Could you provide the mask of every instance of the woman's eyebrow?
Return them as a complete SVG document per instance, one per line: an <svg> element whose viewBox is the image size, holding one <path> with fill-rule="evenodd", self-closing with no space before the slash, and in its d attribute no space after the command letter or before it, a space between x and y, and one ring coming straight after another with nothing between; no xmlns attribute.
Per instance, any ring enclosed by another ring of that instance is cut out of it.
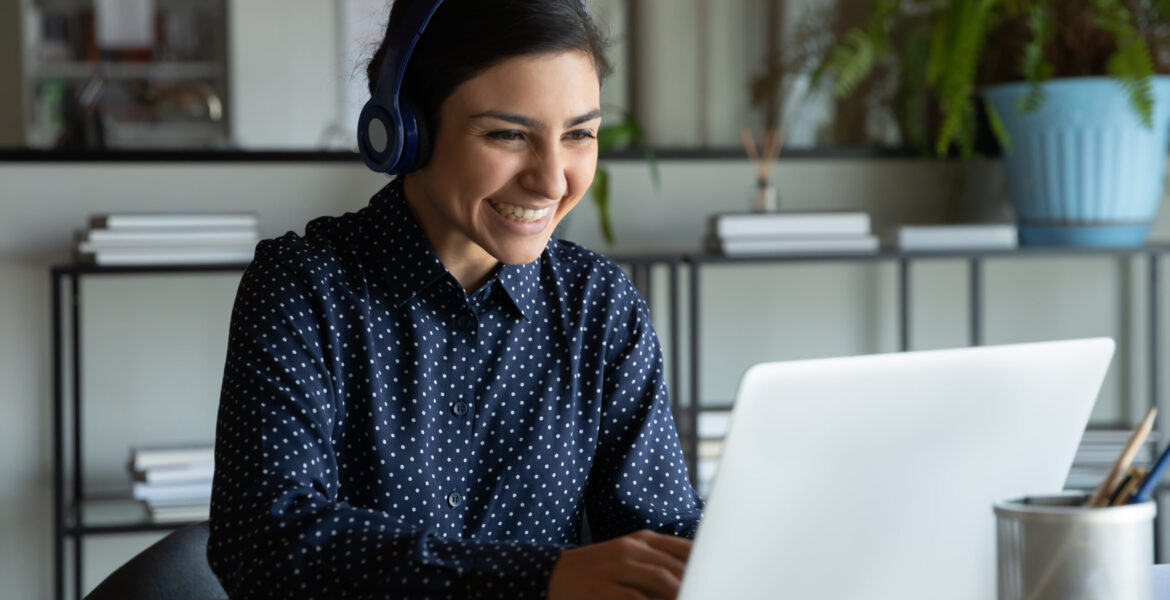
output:
<svg viewBox="0 0 1170 600"><path fill-rule="evenodd" d="M474 115L470 118L476 119L483 118L492 118L516 124L536 130L542 130L546 129L544 124L532 118L521 115L499 111L486 111ZM585 114L567 120L565 124L565 128L570 128L580 124L600 118L602 115L601 111L596 109Z"/></svg>
<svg viewBox="0 0 1170 600"><path fill-rule="evenodd" d="M600 110L596 109L583 115L573 118L566 122L565 128L571 128L583 123L585 123L602 117L602 114Z"/></svg>

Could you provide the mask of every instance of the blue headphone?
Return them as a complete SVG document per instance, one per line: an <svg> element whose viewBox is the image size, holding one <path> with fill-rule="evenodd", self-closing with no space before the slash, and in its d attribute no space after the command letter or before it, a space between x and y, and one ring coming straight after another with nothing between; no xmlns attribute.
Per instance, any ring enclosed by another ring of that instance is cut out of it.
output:
<svg viewBox="0 0 1170 600"><path fill-rule="evenodd" d="M373 171L394 174L409 173L424 163L429 153L430 137L425 125L425 115L420 115L415 105L400 92L409 59L423 32L444 0L414 0L407 9L402 22L391 31L375 89L359 115L357 130L358 146L363 162ZM585 0L580 0L582 9L586 10Z"/></svg>

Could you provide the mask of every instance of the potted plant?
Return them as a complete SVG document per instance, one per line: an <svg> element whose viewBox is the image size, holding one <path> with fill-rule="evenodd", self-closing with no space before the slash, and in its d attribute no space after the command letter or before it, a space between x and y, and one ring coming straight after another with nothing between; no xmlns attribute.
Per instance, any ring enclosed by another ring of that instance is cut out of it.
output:
<svg viewBox="0 0 1170 600"><path fill-rule="evenodd" d="M640 146L650 169L653 182L656 190L659 184L659 177L656 160L652 149L644 145L645 140L643 131L635 116L628 112L622 111L620 121L615 124L602 126L597 133L597 142L599 154L632 145ZM615 240L612 227L610 207L610 181L609 172L604 163L600 163L597 168L590 192L597 207L602 234L607 244L612 245Z"/></svg>
<svg viewBox="0 0 1170 600"><path fill-rule="evenodd" d="M864 23L850 30L829 52L815 75L834 74L836 94L847 97L874 72L875 66L897 61L898 78L920 99L917 111L901 114L911 127L922 126L933 133L933 151L971 156L983 121L1003 148L1009 190L1017 216L1022 244L1139 245L1144 241L1161 197L1170 122L1170 78L1156 74L1170 72L1170 0L873 0Z"/></svg>
<svg viewBox="0 0 1170 600"><path fill-rule="evenodd" d="M599 224L603 238L608 245L613 245L615 241L612 225L610 195L610 174L604 162L604 153L632 146L641 148L642 153L649 167L654 188L658 189L660 182L656 159L652 149L644 144L645 139L643 131L635 116L625 111L620 111L620 120L616 123L602 126L597 132L597 146L601 155L589 192L598 211ZM568 231L573 214L569 213L553 233L557 237L564 237Z"/></svg>

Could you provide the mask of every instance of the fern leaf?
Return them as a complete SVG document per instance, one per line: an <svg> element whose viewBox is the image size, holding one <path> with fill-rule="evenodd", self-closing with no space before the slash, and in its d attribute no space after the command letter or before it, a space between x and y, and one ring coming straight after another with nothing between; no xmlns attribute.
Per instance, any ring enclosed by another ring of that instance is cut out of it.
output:
<svg viewBox="0 0 1170 600"><path fill-rule="evenodd" d="M609 195L609 174L607 170L603 168L597 168L591 190L593 198L597 207L600 224L603 236L608 245L613 245L615 237L612 230L611 221Z"/></svg>
<svg viewBox="0 0 1170 600"><path fill-rule="evenodd" d="M840 97L849 96L872 73L877 62L891 53L893 45L890 39L903 0L872 0L870 16L865 26L851 29L836 45L823 62L814 71L812 80L814 85L819 84L825 73L833 73L837 79L833 91Z"/></svg>
<svg viewBox="0 0 1170 600"><path fill-rule="evenodd" d="M1001 148L1005 154L1009 154L1014 150L1011 138L998 112L991 102L984 100L983 105L988 118L989 125Z"/></svg>
<svg viewBox="0 0 1170 600"><path fill-rule="evenodd" d="M953 0L957 8L952 13L951 24L954 28L954 41L948 63L936 90L945 115L936 142L936 152L944 155L952 143L958 141L966 152L973 143L973 128L964 122L973 120L974 83L978 64L981 57L991 10L997 5L997 0ZM970 130L969 140L965 130Z"/></svg>
<svg viewBox="0 0 1170 600"><path fill-rule="evenodd" d="M1096 0L1096 5L1100 13L1097 24L1111 33L1116 41L1117 49L1108 60L1106 68L1108 74L1117 80L1129 98L1131 104L1144 126L1152 129L1153 107L1152 77L1154 73L1153 61L1146 41L1134 27L1131 14L1119 0Z"/></svg>
<svg viewBox="0 0 1170 600"><path fill-rule="evenodd" d="M845 97L851 94L872 72L877 59L875 46L868 33L858 28L854 28L848 32L842 41L833 51L828 58L827 65L828 70L836 75L834 90L839 97Z"/></svg>
<svg viewBox="0 0 1170 600"><path fill-rule="evenodd" d="M948 21L936 15L931 24L931 37L929 55L926 70L926 83L928 87L935 87L938 83L944 68L945 59L944 50L948 34Z"/></svg>

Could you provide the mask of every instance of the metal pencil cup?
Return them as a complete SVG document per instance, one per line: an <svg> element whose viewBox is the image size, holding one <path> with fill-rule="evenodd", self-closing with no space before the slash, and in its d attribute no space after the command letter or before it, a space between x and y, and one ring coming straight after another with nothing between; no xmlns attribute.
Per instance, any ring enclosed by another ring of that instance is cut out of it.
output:
<svg viewBox="0 0 1170 600"><path fill-rule="evenodd" d="M998 600L1152 600L1153 524L1156 508L1153 502L1092 509L1084 507L1085 495L1056 495L1019 498L996 504L998 552Z"/></svg>

